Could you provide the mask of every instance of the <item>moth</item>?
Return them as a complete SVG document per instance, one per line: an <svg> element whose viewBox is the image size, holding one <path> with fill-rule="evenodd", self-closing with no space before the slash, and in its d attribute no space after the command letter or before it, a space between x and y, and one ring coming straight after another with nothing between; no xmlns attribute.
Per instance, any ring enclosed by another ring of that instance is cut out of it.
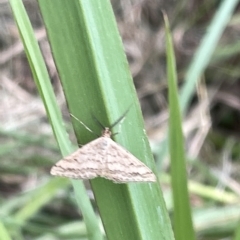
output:
<svg viewBox="0 0 240 240"><path fill-rule="evenodd" d="M104 128L100 137L92 141L75 151L75 152L59 161L52 167L51 172L52 175L65 177L77 179L92 179L98 177L102 177L111 180L115 183L142 182L156 182L156 177L154 173L142 162L121 146L112 140L111 137L112 134L110 128ZM116 125L122 118L116 121L112 126Z"/></svg>

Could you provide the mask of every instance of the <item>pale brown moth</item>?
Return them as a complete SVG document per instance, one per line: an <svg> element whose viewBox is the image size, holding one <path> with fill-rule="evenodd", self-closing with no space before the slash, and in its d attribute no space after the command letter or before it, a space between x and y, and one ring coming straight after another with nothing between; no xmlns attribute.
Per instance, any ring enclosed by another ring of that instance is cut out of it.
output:
<svg viewBox="0 0 240 240"><path fill-rule="evenodd" d="M80 148L76 151L70 155L64 158L58 162L53 166L51 170L51 174L53 175L77 179L92 179L96 177L102 177L111 180L115 183L142 182L155 182L156 178L155 174L143 163L130 153L111 139L111 132L109 128L105 128L102 132L102 136L94 140ZM116 122L118 123L122 118Z"/></svg>

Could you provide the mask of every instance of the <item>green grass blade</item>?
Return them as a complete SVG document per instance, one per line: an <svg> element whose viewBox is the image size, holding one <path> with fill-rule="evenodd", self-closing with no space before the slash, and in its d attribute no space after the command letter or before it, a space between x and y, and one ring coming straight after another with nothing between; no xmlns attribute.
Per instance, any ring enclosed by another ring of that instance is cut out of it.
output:
<svg viewBox="0 0 240 240"><path fill-rule="evenodd" d="M11 240L11 238L9 234L7 229L6 229L4 225L0 220L0 240Z"/></svg>
<svg viewBox="0 0 240 240"><path fill-rule="evenodd" d="M239 240L240 238L240 221L239 219L238 223L237 227L236 227L233 240Z"/></svg>
<svg viewBox="0 0 240 240"><path fill-rule="evenodd" d="M213 53L222 34L226 27L230 17L231 17L238 1L238 0L229 1L225 0L221 4L210 25L209 30L204 37L194 56L188 69L185 77L185 81L183 86L180 92L180 102L182 114L184 115L195 91L196 84L200 78L210 61ZM158 169L161 169L161 163L158 159L164 159L168 152L168 141L167 136L162 142L158 154L157 165Z"/></svg>
<svg viewBox="0 0 240 240"><path fill-rule="evenodd" d="M237 0L223 0L221 4L212 21L205 36L196 52L187 72L185 79L185 83L181 91L181 95L180 100L183 113L185 112L188 106L192 96L195 91L195 87L197 82L200 78L210 61L213 53L221 36L227 25L231 16L232 16L234 10L239 1Z"/></svg>
<svg viewBox="0 0 240 240"><path fill-rule="evenodd" d="M27 57L33 74L36 85L44 103L48 116L49 120L51 123L54 133L63 155L67 155L73 151L73 148L69 142L60 112L54 94L47 71L45 64L38 45L33 33L32 27L31 26L22 3L20 0L11 0L10 2L17 25L19 30ZM79 200L77 201L85 219L87 228L91 237L90 239L101 239L101 232L99 228L97 219L91 206L90 201L87 197L87 194L81 181L72 181L73 186L76 191L76 195L84 196L84 202Z"/></svg>
<svg viewBox="0 0 240 240"><path fill-rule="evenodd" d="M56 190L59 189L60 186L64 188L65 187L69 184L67 180L65 179L53 179L50 181L38 190L28 201L25 205L25 206L20 209L14 216L14 220L22 224L25 222L32 216L45 204L56 194Z"/></svg>
<svg viewBox="0 0 240 240"><path fill-rule="evenodd" d="M143 125L143 121L136 94L130 74L110 3L108 0L97 1L93 0L83 1L76 1L40 0L39 4L47 30L52 50L62 83L69 109L72 114L90 127L95 132L100 134L100 130L92 117L92 112L104 126L109 126L117 119L132 105L132 106L124 121L114 128L113 132L120 132L113 138L119 143L153 169L154 163ZM104 179L99 178L91 181L95 197L108 239L173 239L170 222L163 198L158 184L115 184ZM79 142L83 145L94 139L95 135L90 133L74 119L73 121L74 129Z"/></svg>
<svg viewBox="0 0 240 240"><path fill-rule="evenodd" d="M172 186L174 205L174 228L175 238L178 240L191 240L195 239L193 226L191 217L191 213L190 204L187 186L187 179L185 162L184 143L183 133L182 132L180 107L178 98L177 83L176 65L171 36L169 28L169 24L166 15L164 15L165 21L166 44L167 52L167 70L169 93L169 136L169 146L171 162L171 176Z"/></svg>
<svg viewBox="0 0 240 240"><path fill-rule="evenodd" d="M226 237L226 232L228 236L230 236L228 232L233 233L234 229L235 231L238 223L239 225L239 221L240 211L239 204L233 204L235 205L218 206L206 207L194 210L194 219L195 227L197 231L202 238L203 239L233 239L229 237ZM236 240L239 240L239 238L236 238Z"/></svg>

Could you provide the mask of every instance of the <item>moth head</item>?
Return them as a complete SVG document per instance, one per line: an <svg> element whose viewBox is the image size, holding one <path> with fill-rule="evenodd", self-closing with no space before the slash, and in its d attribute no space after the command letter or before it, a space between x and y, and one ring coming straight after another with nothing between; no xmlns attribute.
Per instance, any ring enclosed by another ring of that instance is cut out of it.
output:
<svg viewBox="0 0 240 240"><path fill-rule="evenodd" d="M107 128L107 126L102 132L102 137L109 137L110 138L112 133L110 129L111 128Z"/></svg>

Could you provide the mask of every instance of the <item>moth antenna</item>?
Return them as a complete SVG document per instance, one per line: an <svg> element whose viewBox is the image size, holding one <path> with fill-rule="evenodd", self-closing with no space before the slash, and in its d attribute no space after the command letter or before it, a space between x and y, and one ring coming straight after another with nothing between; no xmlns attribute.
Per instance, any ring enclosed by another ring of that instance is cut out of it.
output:
<svg viewBox="0 0 240 240"><path fill-rule="evenodd" d="M85 127L87 130L99 137L99 135L94 132L85 124L72 114L70 112L70 116L72 117Z"/></svg>
<svg viewBox="0 0 240 240"><path fill-rule="evenodd" d="M112 124L109 128L111 129L124 119L129 111L132 105L132 103L127 110Z"/></svg>
<svg viewBox="0 0 240 240"><path fill-rule="evenodd" d="M115 132L117 133L114 133L111 135L112 137L118 134L119 134L119 132Z"/></svg>
<svg viewBox="0 0 240 240"><path fill-rule="evenodd" d="M98 123L99 126L104 130L106 128L96 117L92 112L92 116L95 122Z"/></svg>
<svg viewBox="0 0 240 240"><path fill-rule="evenodd" d="M104 131L106 128L95 116L93 113L92 116L95 121L96 122L97 122L99 126L101 126ZM118 132L111 134L111 138L112 137L118 134ZM113 127L111 126L108 128L110 129Z"/></svg>
<svg viewBox="0 0 240 240"><path fill-rule="evenodd" d="M115 126L126 116L130 109L132 105L132 103L127 110L108 128L111 129ZM105 129L106 128L96 117L92 112L92 116L95 121L96 122L97 122L99 126L101 126L102 129Z"/></svg>

